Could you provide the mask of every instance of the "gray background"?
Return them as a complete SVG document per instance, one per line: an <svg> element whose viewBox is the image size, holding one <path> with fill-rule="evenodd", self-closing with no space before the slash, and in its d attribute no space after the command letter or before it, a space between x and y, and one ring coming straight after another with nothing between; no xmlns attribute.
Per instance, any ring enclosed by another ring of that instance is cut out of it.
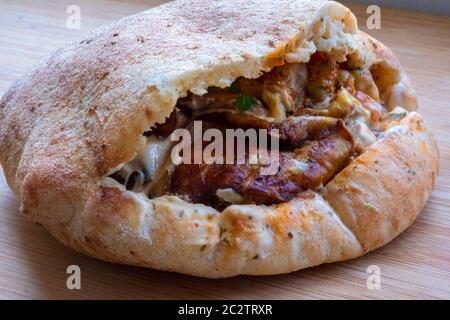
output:
<svg viewBox="0 0 450 320"><path fill-rule="evenodd" d="M349 1L370 4L374 4L387 6L420 11L444 15L450 15L450 0L389 0L351 0Z"/></svg>

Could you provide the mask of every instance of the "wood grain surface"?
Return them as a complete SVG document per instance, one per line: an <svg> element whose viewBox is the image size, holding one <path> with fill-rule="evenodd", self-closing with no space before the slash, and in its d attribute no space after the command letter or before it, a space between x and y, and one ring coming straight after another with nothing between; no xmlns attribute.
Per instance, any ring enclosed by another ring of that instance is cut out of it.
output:
<svg viewBox="0 0 450 320"><path fill-rule="evenodd" d="M101 262L79 254L65 247L55 240L42 228L27 221L19 214L17 201L0 173L0 299L47 299L51 298L66 299L134 299L315 299L422 298L427 299L450 298L450 17L435 16L383 8L381 12L381 30L368 31L392 48L412 79L419 93L422 113L428 125L436 135L441 150L441 172L433 195L415 224L391 243L380 249L356 260L317 267L286 275L259 277L239 277L223 280L207 280L176 274ZM0 94L4 93L13 81L53 50L77 38L90 29L158 4L163 1L99 1L77 0L62 1L0 0ZM66 267L74 264L81 267L81 290L69 290L66 286ZM81 9L81 30L70 30L66 27L67 7L76 3ZM366 269L372 265L378 265L381 271L381 290L368 290L366 283L368 276ZM363 30L367 16L364 6L348 4L356 12Z"/></svg>

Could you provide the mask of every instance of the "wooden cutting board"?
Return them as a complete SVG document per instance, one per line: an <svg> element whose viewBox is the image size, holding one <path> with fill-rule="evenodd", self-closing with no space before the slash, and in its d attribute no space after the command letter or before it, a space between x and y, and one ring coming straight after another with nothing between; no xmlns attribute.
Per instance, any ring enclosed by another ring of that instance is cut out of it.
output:
<svg viewBox="0 0 450 320"><path fill-rule="evenodd" d="M259 277L240 277L224 280L209 280L139 268L104 263L81 255L65 247L55 240L42 228L28 222L19 215L17 201L0 173L0 298L50 298L77 299L81 298L202 299L209 298L240 299L359 298L450 298L450 133L450 18L382 8L381 30L368 32L383 41L395 51L416 86L420 97L421 111L437 138L441 152L441 172L433 195L415 224L391 243L376 251L356 260L317 267L286 275ZM76 1L81 10L81 30L66 29L67 8L73 1L0 0L0 94L4 93L11 83L48 53L70 41L81 37L84 32L98 26L158 4L163 1ZM69 290L66 286L66 267L74 264L81 267L81 290ZM381 289L367 289L367 267L377 265L381 271ZM350 5L355 11L364 30L366 15L364 6Z"/></svg>

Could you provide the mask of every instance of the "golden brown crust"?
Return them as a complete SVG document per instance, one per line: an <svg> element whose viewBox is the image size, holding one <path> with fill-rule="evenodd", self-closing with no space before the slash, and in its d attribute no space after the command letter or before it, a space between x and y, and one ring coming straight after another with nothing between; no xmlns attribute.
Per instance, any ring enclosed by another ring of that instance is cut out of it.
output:
<svg viewBox="0 0 450 320"><path fill-rule="evenodd" d="M171 113L177 99L189 90L200 94L211 85L225 87L240 76L255 78L275 65L294 59L308 50L298 49L315 29L321 15L345 22L345 35L358 37L354 16L344 6L319 0L312 1L288 0L273 2L250 1L216 2L196 0L186 7L185 1L171 3L119 21L96 31L87 39L57 51L11 88L0 101L0 160L9 184L19 198L22 212L33 221L41 223L58 239L76 250L101 259L214 278L243 274L271 274L288 272L323 263L354 258L389 241L410 224L421 210L431 191L438 165L438 152L432 136L424 129L419 115L413 113L402 122L398 133L390 133L366 152L325 187L322 195L308 191L290 202L274 206L230 206L221 213L207 206L190 204L175 197L163 197L150 200L143 195L127 191L106 176L119 165L132 159L144 143L142 133ZM390 67L395 58L384 49L375 57ZM399 205L385 204L396 187ZM336 194L343 188L349 188L358 183L359 192ZM403 72L397 64L394 68L380 68L380 74L392 69L395 75ZM370 215L373 208L363 207L368 201L380 211L379 215ZM378 175L379 167L372 164L376 158L387 172ZM364 174L348 168L365 167ZM415 181L405 165L416 173ZM323 51L330 44L322 43Z"/></svg>
<svg viewBox="0 0 450 320"><path fill-rule="evenodd" d="M321 191L322 195L335 210L345 224L354 232L365 252L378 248L394 238L405 229L412 224L430 196L439 170L439 152L435 141L431 134L425 130L421 117L413 112L408 115L399 126L394 127L387 132L384 137L366 151L343 170Z"/></svg>

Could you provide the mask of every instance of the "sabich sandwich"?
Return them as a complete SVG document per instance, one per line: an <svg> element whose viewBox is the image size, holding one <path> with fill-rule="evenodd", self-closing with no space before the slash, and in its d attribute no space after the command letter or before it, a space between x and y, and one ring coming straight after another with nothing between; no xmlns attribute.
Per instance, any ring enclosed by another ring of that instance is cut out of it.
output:
<svg viewBox="0 0 450 320"><path fill-rule="evenodd" d="M9 185L19 198L21 213L34 222L42 225L67 246L93 257L109 261L213 278L227 277L242 274L262 275L285 273L316 265L355 258L387 243L412 224L430 196L438 171L439 154L435 140L415 111L418 105L415 92L395 56L386 46L359 30L354 15L340 3L317 0L254 0L222 1L195 0L172 2L124 19L95 31L86 39L58 50L10 88L0 102L0 159ZM270 135L275 132L279 143L279 167L274 175L261 175L259 168L268 164L228 163L173 163L171 134L178 129L192 130L194 121L202 121L203 129L266 129Z"/></svg>

